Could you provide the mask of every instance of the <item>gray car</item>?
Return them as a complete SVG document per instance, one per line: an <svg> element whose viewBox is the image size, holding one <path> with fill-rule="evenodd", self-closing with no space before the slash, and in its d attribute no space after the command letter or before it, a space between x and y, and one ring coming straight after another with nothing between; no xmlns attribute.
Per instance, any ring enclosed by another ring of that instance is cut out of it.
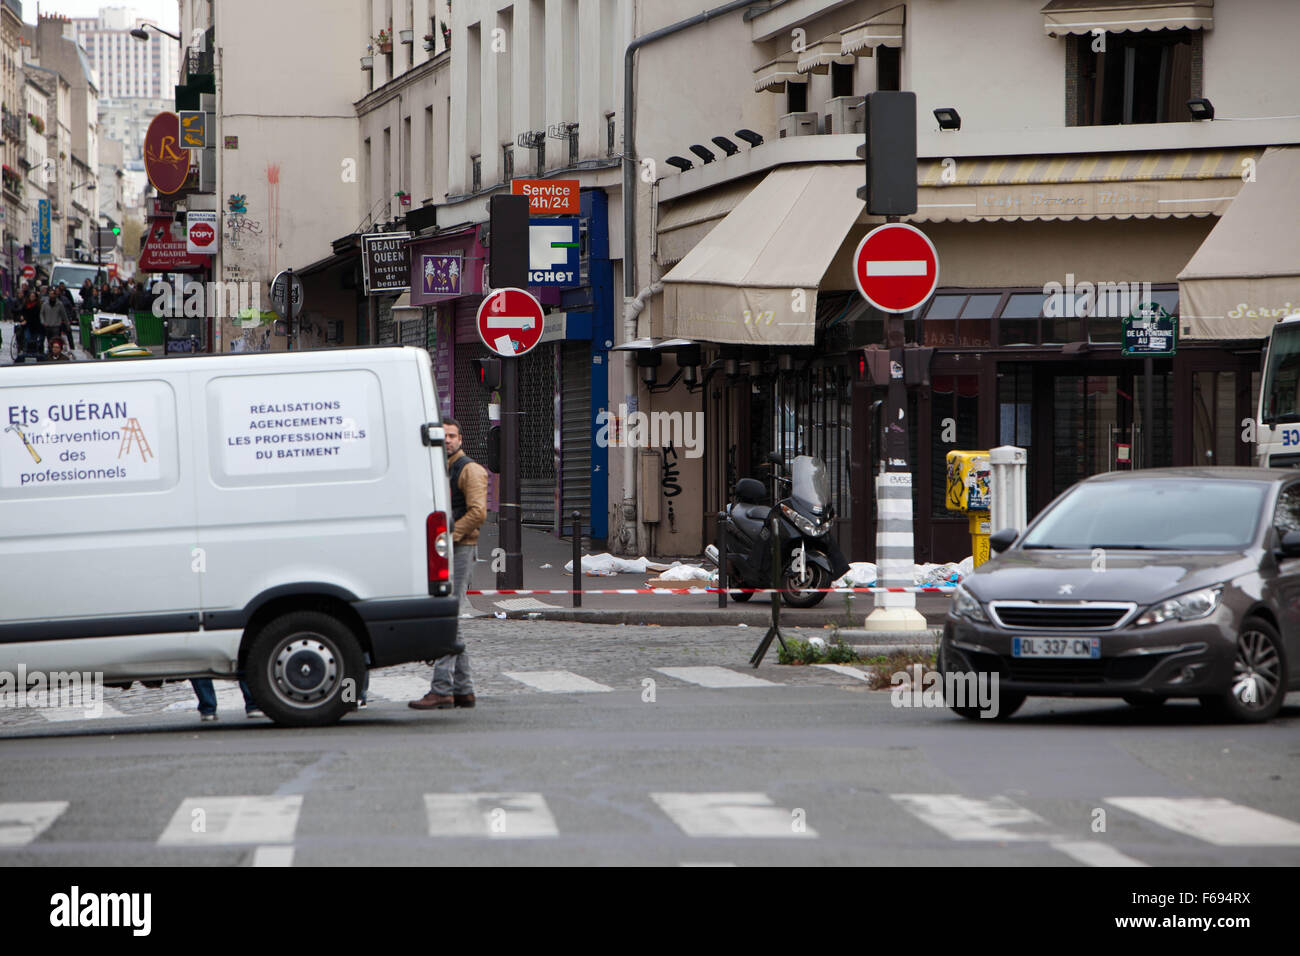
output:
<svg viewBox="0 0 1300 956"><path fill-rule="evenodd" d="M990 539L996 556L965 578L955 592L941 642L939 666L948 688L960 683L959 675L997 675L997 718L1011 715L1028 696L1120 697L1134 706L1156 706L1174 697L1194 697L1218 716L1243 721L1265 721L1278 714L1287 691L1300 687L1288 661L1300 659L1300 471L1279 469L1210 467L1115 472L1083 480L1058 497L1018 538L1009 528ZM966 718L993 711L950 696L951 708Z"/></svg>

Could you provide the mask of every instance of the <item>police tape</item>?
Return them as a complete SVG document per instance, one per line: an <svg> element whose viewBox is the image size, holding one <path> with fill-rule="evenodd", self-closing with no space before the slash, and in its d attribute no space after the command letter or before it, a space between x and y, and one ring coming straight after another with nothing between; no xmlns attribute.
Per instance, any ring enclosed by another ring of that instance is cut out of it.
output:
<svg viewBox="0 0 1300 956"><path fill-rule="evenodd" d="M731 587L725 589L716 587L697 587L680 588L598 589L523 589L467 590L465 594L475 596L524 595L618 594L622 595L645 594L717 594L723 591L730 593L762 594L783 593L781 589L766 588L762 589ZM950 593L955 590L954 586L822 588L809 588L799 589L800 593L814 592L837 593Z"/></svg>

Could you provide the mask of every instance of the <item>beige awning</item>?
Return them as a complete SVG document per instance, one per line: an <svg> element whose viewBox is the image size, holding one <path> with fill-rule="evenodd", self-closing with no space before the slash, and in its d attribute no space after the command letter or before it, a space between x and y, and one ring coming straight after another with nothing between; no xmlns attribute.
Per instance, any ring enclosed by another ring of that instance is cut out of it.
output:
<svg viewBox="0 0 1300 956"><path fill-rule="evenodd" d="M761 66L754 70L754 92L784 92L786 82L807 83L809 78L797 70L798 59L797 54L790 52Z"/></svg>
<svg viewBox="0 0 1300 956"><path fill-rule="evenodd" d="M848 64L853 62L853 56L842 54L842 36L836 33L810 45L798 56L797 69L799 73L827 74L832 63Z"/></svg>
<svg viewBox="0 0 1300 956"><path fill-rule="evenodd" d="M922 161L918 170L918 212L912 219L919 222L1042 219L1182 218L1223 214L1242 185L1242 173L1263 151L1259 148L1210 150L1173 150L1119 153L964 158Z"/></svg>
<svg viewBox="0 0 1300 956"><path fill-rule="evenodd" d="M698 194L687 196L668 205L659 207L656 228L657 241L656 260L664 267L674 265L711 232L714 227L751 191L760 179L748 177Z"/></svg>
<svg viewBox="0 0 1300 956"><path fill-rule="evenodd" d="M1269 148L1257 163L1253 181L1247 182L1180 274L1180 324L1183 337L1193 339L1235 339L1267 337L1276 321L1300 308L1300 217L1297 213L1297 198L1300 194L1300 147Z"/></svg>
<svg viewBox="0 0 1300 956"><path fill-rule="evenodd" d="M871 56L875 48L880 46L902 48L906 8L901 3L841 32L841 51L842 55Z"/></svg>
<svg viewBox="0 0 1300 956"><path fill-rule="evenodd" d="M1213 0L1185 0L1181 2L1166 0L1051 0L1043 9L1045 31L1048 36L1087 35L1098 29L1108 32L1130 32L1185 29L1213 29Z"/></svg>
<svg viewBox="0 0 1300 956"><path fill-rule="evenodd" d="M773 170L664 277L662 335L716 343L771 345L812 345L814 341L817 290L823 277L861 211L862 203L854 198L863 176L860 163L790 165Z"/></svg>

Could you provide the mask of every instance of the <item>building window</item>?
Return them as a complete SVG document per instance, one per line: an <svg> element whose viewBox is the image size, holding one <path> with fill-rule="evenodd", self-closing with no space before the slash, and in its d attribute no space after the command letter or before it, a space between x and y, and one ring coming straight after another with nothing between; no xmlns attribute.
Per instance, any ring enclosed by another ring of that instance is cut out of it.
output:
<svg viewBox="0 0 1300 956"><path fill-rule="evenodd" d="M536 176L542 176L545 170L545 139L543 138L539 143L536 149Z"/></svg>
<svg viewBox="0 0 1300 956"><path fill-rule="evenodd" d="M1187 100L1200 95L1201 31L1184 30L1105 34L1105 50L1094 50L1094 36L1070 37L1072 46L1067 55L1067 105L1072 108L1069 125L1091 126L1192 121L1186 106Z"/></svg>
<svg viewBox="0 0 1300 956"><path fill-rule="evenodd" d="M845 64L831 63L831 71L832 97L852 96L854 92L854 64Z"/></svg>
<svg viewBox="0 0 1300 956"><path fill-rule="evenodd" d="M607 156L613 157L616 153L616 131L615 114L609 113L606 118Z"/></svg>
<svg viewBox="0 0 1300 956"><path fill-rule="evenodd" d="M873 51L873 56L876 66L876 91L901 91L901 48L880 46Z"/></svg>
<svg viewBox="0 0 1300 956"><path fill-rule="evenodd" d="M576 164L579 160L579 143L578 128L575 123L568 133L568 161L570 165Z"/></svg>
<svg viewBox="0 0 1300 956"><path fill-rule="evenodd" d="M471 158L471 192L477 192L481 190L482 186L482 178L481 155L473 155Z"/></svg>
<svg viewBox="0 0 1300 956"><path fill-rule="evenodd" d="M788 82L787 87L787 113L807 112L807 83Z"/></svg>
<svg viewBox="0 0 1300 956"><path fill-rule="evenodd" d="M513 148L511 144L505 144L502 148L503 152L502 159L503 177L503 181L508 182L514 178L514 165Z"/></svg>

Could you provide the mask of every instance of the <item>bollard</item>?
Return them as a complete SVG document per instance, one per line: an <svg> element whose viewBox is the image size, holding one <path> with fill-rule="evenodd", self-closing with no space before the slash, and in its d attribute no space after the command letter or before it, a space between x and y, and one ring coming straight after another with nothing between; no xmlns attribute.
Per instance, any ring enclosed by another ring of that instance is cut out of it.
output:
<svg viewBox="0 0 1300 956"><path fill-rule="evenodd" d="M772 537L773 549L773 571L771 612L772 618L770 626L750 660L751 667L757 668L761 663L773 639L779 641L783 650L789 650L780 631L780 591L782 570L779 535L779 518L774 508L769 516L768 525Z"/></svg>
<svg viewBox="0 0 1300 956"><path fill-rule="evenodd" d="M572 598L572 607L577 608L582 607L581 536L581 513L575 510L570 514L573 521L573 554L574 584Z"/></svg>
<svg viewBox="0 0 1300 956"><path fill-rule="evenodd" d="M728 585L726 527L726 515L725 510L719 512L717 519L717 545L719 570L718 575L718 607L722 609L726 608L728 596Z"/></svg>

